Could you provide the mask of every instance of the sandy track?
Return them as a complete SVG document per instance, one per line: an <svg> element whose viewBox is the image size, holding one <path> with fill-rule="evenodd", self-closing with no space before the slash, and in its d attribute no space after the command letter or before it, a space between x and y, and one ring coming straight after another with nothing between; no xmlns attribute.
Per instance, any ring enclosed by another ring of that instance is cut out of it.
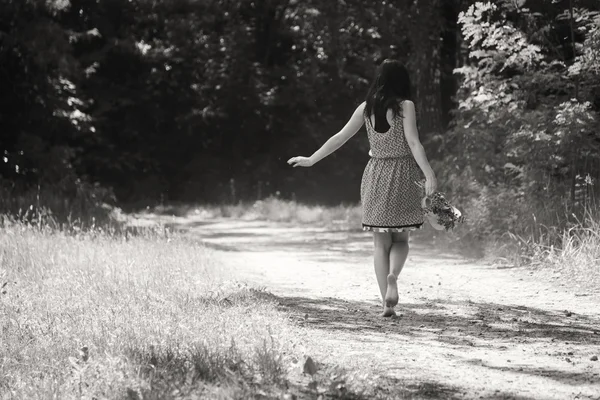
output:
<svg viewBox="0 0 600 400"><path fill-rule="evenodd" d="M459 257L439 253L412 240L407 263L399 281L401 318L393 320L380 318L378 291L372 267L371 236L362 232L340 232L260 222L221 220L204 221L191 218L170 219L171 226L181 229L216 250L219 258L239 273L239 279L264 287L276 296L281 305L299 325L309 329L311 340L318 344L321 354L314 355L318 361L359 369L384 378L386 397L394 398L394 384L400 384L414 388L414 398L555 399L600 399L600 361L592 361L593 356L600 357L600 296L560 285L559 280L521 268L501 268L469 262Z"/></svg>

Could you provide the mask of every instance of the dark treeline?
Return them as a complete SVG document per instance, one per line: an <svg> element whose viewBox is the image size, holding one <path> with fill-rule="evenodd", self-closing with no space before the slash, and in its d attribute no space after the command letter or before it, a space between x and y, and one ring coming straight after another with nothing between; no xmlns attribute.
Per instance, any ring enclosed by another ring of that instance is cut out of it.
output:
<svg viewBox="0 0 600 400"><path fill-rule="evenodd" d="M120 202L191 201L205 202L251 200L279 193L286 198L333 203L358 201L358 186L369 151L366 136L360 134L335 155L309 170L292 170L284 163L291 155L309 155L341 127L364 96L378 62L389 57L406 62L412 73L422 136L444 189L476 203L469 205L485 214L501 197L510 205L528 196L545 199L551 189L556 196L568 193L574 205L582 188L600 175L598 113L600 106L600 23L597 0L500 0L490 3L461 0L398 1L196 0L4 0L0 6L0 150L3 154L0 169L3 186L24 191L28 187L49 186L66 198L80 191L111 188Z"/></svg>
<svg viewBox="0 0 600 400"><path fill-rule="evenodd" d="M450 6L394 5L376 1L369 5L357 0L335 2L274 0L241 1L53 0L5 0L0 7L1 148L8 162L2 163L0 172L6 180L32 184L52 184L73 191L79 179L113 188L120 201L151 200L216 201L259 198L279 192L284 196L307 200L337 202L358 200L357 186L368 152L367 138L355 140L317 170L292 172L284 162L293 154L309 154L340 128L364 96L377 63L390 56L407 62L413 69L424 130L441 132L448 123L456 83L452 75L458 52L457 1Z"/></svg>

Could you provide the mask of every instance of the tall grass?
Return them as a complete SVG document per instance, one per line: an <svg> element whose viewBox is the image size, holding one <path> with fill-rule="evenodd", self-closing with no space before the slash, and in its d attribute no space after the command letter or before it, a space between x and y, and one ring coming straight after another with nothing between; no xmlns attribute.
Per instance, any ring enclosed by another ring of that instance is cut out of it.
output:
<svg viewBox="0 0 600 400"><path fill-rule="evenodd" d="M335 227L341 229L361 229L362 212L359 205L341 205L335 206L307 205L291 200L285 200L272 196L255 202L242 202L235 204L203 205L173 205L156 207L153 212L180 216L191 215L200 215L208 219L213 218L232 218L244 220L261 220L308 225Z"/></svg>
<svg viewBox="0 0 600 400"><path fill-rule="evenodd" d="M84 182L78 182L67 190L59 185L48 185L23 188L19 187L14 187L0 178L0 216L6 217L26 223L41 226L48 226L58 229L69 229L76 227L83 229L92 229L97 226L118 228L121 224L120 217L120 209L114 206L116 200L111 190Z"/></svg>
<svg viewBox="0 0 600 400"><path fill-rule="evenodd" d="M505 244L502 253L515 265L526 265L537 268L546 269L550 272L557 273L565 280L587 289L595 291L600 291L600 216L597 210L588 208L585 213L585 218L577 221L566 228L548 227L540 223L533 224L530 235L519 235L508 232L507 237L511 238L510 244Z"/></svg>
<svg viewBox="0 0 600 400"><path fill-rule="evenodd" d="M272 298L266 293L229 280L231 274L216 263L206 248L177 237L134 237L127 240L100 234L83 233L76 237L54 230L33 228L20 223L5 226L0 238L0 322L0 398L34 399L43 398L184 398L192 393L201 398L249 398L258 390L277 396L284 392L284 383L294 342L291 324L276 309Z"/></svg>

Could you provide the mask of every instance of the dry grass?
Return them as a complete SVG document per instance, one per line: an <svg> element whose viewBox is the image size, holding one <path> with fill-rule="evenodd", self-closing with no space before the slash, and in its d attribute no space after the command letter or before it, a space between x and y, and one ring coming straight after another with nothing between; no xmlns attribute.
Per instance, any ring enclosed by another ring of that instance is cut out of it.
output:
<svg viewBox="0 0 600 400"><path fill-rule="evenodd" d="M302 359L298 348L303 334L277 308L271 295L228 279L230 273L217 264L206 248L176 236L121 237L92 232L71 236L54 230L34 228L26 225L5 223L0 239L0 332L0 399L78 398L177 399L194 398L246 399L260 394L265 398L279 398L290 389L287 380L293 359Z"/></svg>
<svg viewBox="0 0 600 400"><path fill-rule="evenodd" d="M530 235L519 235L507 231L504 239L488 243L489 258L497 262L504 262L511 265L526 266L545 271L545 275L552 275L558 277L574 286L596 291L600 288L600 215L589 208L585 213L585 218L569 224L569 227L561 229L557 227L544 225L534 220L530 228Z"/></svg>
<svg viewBox="0 0 600 400"><path fill-rule="evenodd" d="M545 270L576 286L594 290L600 289L600 221L590 216L585 223L581 223L559 232L552 230L545 234L527 238L510 234L514 244L508 247L515 248L511 260L513 264L530 266L536 268Z"/></svg>
<svg viewBox="0 0 600 400"><path fill-rule="evenodd" d="M560 272L566 279L575 283L579 286L595 290L600 289L600 224L597 223L595 227L591 228L586 228L580 227L570 229L562 233L562 245L558 248L551 247L539 252L539 256L533 259L533 263L542 267L546 267L550 266L553 270Z"/></svg>
<svg viewBox="0 0 600 400"><path fill-rule="evenodd" d="M0 178L0 216L8 216L19 221L32 224L48 226L64 229L69 229L75 226L85 229L101 225L105 227L109 226L118 227L120 223L114 218L121 210L110 205L115 203L115 198L111 191L98 186L85 183L80 183L72 188L68 196L63 187L57 186L31 187L27 189L14 187Z"/></svg>
<svg viewBox="0 0 600 400"><path fill-rule="evenodd" d="M214 205L194 205L159 206L152 211L161 214L184 216L191 214L200 214L208 219L215 218L232 218L246 220L264 220L278 222L327 226L336 226L342 229L360 229L362 216L360 205L343 205L333 206L309 205L301 204L295 201L285 200L275 197L270 197L253 203L241 203L233 205L228 204Z"/></svg>
<svg viewBox="0 0 600 400"><path fill-rule="evenodd" d="M308 354L318 361L323 350L308 329L299 327L282 311L276 298L261 288L250 287L234 279L234 272L225 268L213 252L198 243L164 229L139 230L135 236L112 230L70 228L58 229L38 224L26 224L0 214L0 399L248 399L317 398L319 394L329 398L361 399L382 398L370 377L359 371L345 371L343 366L319 364L318 372L311 376L301 373Z"/></svg>

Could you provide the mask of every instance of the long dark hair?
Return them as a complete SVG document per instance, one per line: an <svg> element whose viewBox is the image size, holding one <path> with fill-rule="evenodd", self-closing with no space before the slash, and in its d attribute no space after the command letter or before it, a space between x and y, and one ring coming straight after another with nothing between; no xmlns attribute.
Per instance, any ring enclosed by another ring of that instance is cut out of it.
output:
<svg viewBox="0 0 600 400"><path fill-rule="evenodd" d="M395 116L402 115L401 100L411 100L411 89L409 73L406 67L398 61L390 59L385 59L378 68L375 80L370 88L366 98L366 103L365 112L367 117L375 116L376 126L388 126L386 115L388 108L392 110Z"/></svg>

